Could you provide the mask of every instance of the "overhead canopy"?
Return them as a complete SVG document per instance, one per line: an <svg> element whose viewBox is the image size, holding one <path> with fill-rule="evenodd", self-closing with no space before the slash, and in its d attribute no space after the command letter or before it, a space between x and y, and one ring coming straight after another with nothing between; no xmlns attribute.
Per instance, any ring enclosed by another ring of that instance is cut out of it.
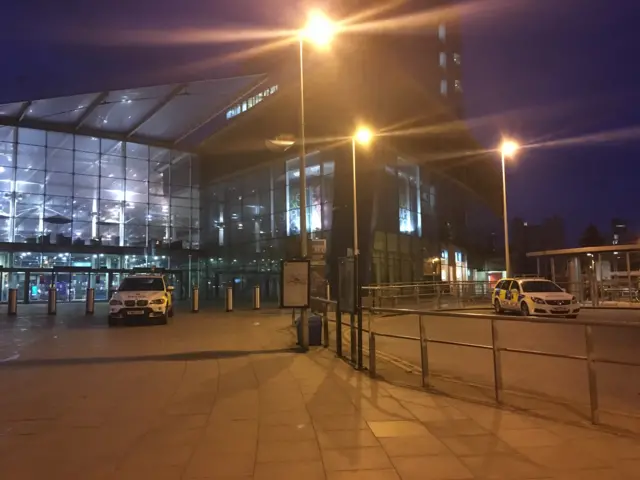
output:
<svg viewBox="0 0 640 480"><path fill-rule="evenodd" d="M0 105L0 125L14 126L76 134L154 145L188 151L195 150L201 141L212 133L205 130L214 128L209 124L217 117L226 113L227 109L266 81L266 75L250 75L239 77L108 91L47 99L23 101Z"/></svg>

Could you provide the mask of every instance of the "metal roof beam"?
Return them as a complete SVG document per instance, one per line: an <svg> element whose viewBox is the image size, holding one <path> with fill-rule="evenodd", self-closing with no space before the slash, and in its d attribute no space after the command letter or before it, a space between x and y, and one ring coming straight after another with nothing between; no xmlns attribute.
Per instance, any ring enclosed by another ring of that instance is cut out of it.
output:
<svg viewBox="0 0 640 480"><path fill-rule="evenodd" d="M268 80L268 77L265 75L253 84L241 94L228 103L221 109L218 110L207 118L207 119L201 122L174 141L174 146L181 142L218 116L222 113L226 112L228 109L240 102L257 88L263 84Z"/></svg>
<svg viewBox="0 0 640 480"><path fill-rule="evenodd" d="M126 134L111 131L107 131L89 127L82 127L76 130L74 125L66 124L61 124L43 120L26 118L22 122L16 117L0 117L0 125L4 126L21 127L36 129L69 134L75 134L110 139L118 141L131 141L145 145L170 149L174 147L172 141L164 141L147 137L139 136L125 137Z"/></svg>
<svg viewBox="0 0 640 480"><path fill-rule="evenodd" d="M32 101L26 101L28 102L24 102L20 109L17 116L18 122L20 122L23 120L32 104Z"/></svg>
<svg viewBox="0 0 640 480"><path fill-rule="evenodd" d="M110 92L106 91L101 93L89 104L76 123L74 127L76 130L80 129L91 114L95 109L98 106L104 102Z"/></svg>
<svg viewBox="0 0 640 480"><path fill-rule="evenodd" d="M178 85L174 88L155 106L140 119L137 124L132 127L130 131L126 133L126 138L129 139L148 121L178 95L187 88L188 84L184 83Z"/></svg>

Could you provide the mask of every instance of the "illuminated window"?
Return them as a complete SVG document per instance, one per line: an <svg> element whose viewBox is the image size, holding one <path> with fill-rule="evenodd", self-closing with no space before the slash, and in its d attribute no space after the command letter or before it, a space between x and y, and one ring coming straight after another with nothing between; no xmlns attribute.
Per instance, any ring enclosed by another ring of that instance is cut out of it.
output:
<svg viewBox="0 0 640 480"><path fill-rule="evenodd" d="M446 68L447 60L447 54L444 52L440 52L439 57L439 63L442 68Z"/></svg>
<svg viewBox="0 0 640 480"><path fill-rule="evenodd" d="M440 40L444 42L446 39L446 25L444 24L440 24L438 27L438 36Z"/></svg>
<svg viewBox="0 0 640 480"><path fill-rule="evenodd" d="M447 87L448 87L446 79L442 79L441 82L440 87L440 91L441 95L446 96L447 94Z"/></svg>
<svg viewBox="0 0 640 480"><path fill-rule="evenodd" d="M453 60L456 65L461 65L461 55L457 53L454 53L453 56Z"/></svg>
<svg viewBox="0 0 640 480"><path fill-rule="evenodd" d="M461 81L459 80L455 80L454 82L454 86L456 91L462 91Z"/></svg>
<svg viewBox="0 0 640 480"><path fill-rule="evenodd" d="M248 110L256 105L260 102L266 97L275 93L278 91L278 87L279 86L275 85L251 97L245 101L236 105L228 110L226 113L226 118L230 119Z"/></svg>

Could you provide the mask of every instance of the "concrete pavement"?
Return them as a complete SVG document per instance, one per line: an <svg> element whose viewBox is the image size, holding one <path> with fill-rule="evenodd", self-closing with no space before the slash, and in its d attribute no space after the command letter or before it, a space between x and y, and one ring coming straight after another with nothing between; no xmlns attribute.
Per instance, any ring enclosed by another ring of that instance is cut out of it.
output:
<svg viewBox="0 0 640 480"><path fill-rule="evenodd" d="M289 312L254 312L178 314L169 326L107 329L98 316L92 320L60 315L53 321L23 318L13 322L0 316L0 336L13 339L3 344L4 360L0 365L0 471L6 480L65 479L101 480L156 479L162 480L211 479L400 480L427 479L606 479L628 480L640 478L640 441L590 428L581 428L542 420L516 413L390 385L357 372L322 347L305 354L294 351Z"/></svg>

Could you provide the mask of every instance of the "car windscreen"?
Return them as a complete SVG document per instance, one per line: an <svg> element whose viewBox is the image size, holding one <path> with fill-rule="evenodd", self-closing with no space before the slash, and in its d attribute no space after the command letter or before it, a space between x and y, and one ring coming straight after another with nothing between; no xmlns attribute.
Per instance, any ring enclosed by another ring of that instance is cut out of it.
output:
<svg viewBox="0 0 640 480"><path fill-rule="evenodd" d="M544 293L560 293L564 291L554 283L549 281L527 281L522 283L522 287L523 291L531 293L535 292Z"/></svg>
<svg viewBox="0 0 640 480"><path fill-rule="evenodd" d="M162 279L158 278L130 277L124 279L119 288L118 291L164 291L164 285Z"/></svg>

